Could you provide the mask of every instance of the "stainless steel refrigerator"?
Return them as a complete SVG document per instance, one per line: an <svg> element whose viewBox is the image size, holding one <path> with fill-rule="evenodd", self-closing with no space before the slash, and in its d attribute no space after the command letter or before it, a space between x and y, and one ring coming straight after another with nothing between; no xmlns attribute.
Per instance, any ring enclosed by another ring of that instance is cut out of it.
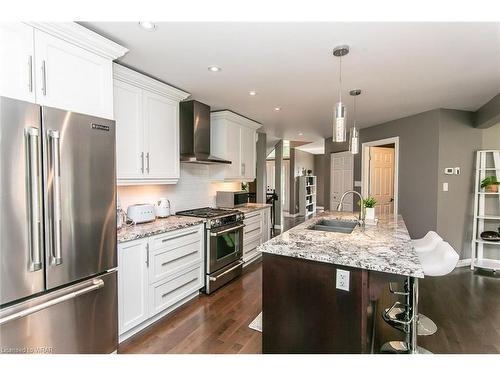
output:
<svg viewBox="0 0 500 375"><path fill-rule="evenodd" d="M111 353L117 349L117 285L115 151L115 125L114 121L41 106L0 96L0 346L0 353Z"/></svg>

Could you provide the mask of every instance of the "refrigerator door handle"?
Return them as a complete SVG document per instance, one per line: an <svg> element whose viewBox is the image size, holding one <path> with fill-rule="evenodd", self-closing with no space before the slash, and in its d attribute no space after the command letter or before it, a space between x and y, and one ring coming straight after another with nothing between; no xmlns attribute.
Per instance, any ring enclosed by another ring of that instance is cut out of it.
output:
<svg viewBox="0 0 500 375"><path fill-rule="evenodd" d="M49 130L47 132L51 145L51 165L50 165L52 180L51 198L52 202L51 212L52 214L50 226L51 230L50 236L51 246L51 264L56 265L62 264L62 256L61 243L62 239L61 226L61 198L60 175L60 135L59 131Z"/></svg>
<svg viewBox="0 0 500 375"><path fill-rule="evenodd" d="M28 144L27 166L28 170L29 213L30 221L29 234L30 260L29 271L34 272L42 269L41 254L41 205L40 198L41 194L40 187L40 174L39 151L39 128L31 127L26 129Z"/></svg>
<svg viewBox="0 0 500 375"><path fill-rule="evenodd" d="M19 319L55 305L63 302L77 297L90 292L104 287L104 281L101 279L93 279L90 286L87 286L59 297L50 300L40 304L25 309L15 313L11 314L0 319L0 326L14 320Z"/></svg>

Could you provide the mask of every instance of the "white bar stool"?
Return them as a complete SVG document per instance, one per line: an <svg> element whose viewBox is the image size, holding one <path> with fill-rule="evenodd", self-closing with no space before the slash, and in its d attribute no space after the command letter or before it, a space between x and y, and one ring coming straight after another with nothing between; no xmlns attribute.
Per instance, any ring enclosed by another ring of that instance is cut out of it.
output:
<svg viewBox="0 0 500 375"><path fill-rule="evenodd" d="M440 243L444 242L442 238L435 231L429 231L423 238L412 240L411 242L417 253L420 259L421 254L432 253ZM388 324L397 329L404 332L406 327L400 323L405 316L406 310L404 307L400 307L402 303L396 303L390 308L385 310L383 314L383 318ZM417 319L417 334L420 336L427 336L436 333L437 327L433 321L423 314L419 313ZM406 292L398 292L393 289L391 283L389 286L392 294L407 295ZM426 276L425 267L422 265L424 269L424 273ZM407 289L405 285L405 290Z"/></svg>
<svg viewBox="0 0 500 375"><path fill-rule="evenodd" d="M424 326L425 321L422 318L423 314L418 314L418 281L409 279L408 284L413 281L408 290L407 303L403 311L403 315L407 320L395 319L404 326L407 336L406 342L398 341L389 342L383 345L381 351L395 353L431 353L425 349L417 346L416 338L418 330L418 326ZM449 243L442 241L437 243L434 250L418 252L419 259L426 276L443 276L452 272L458 263L459 257L457 253ZM384 312L384 315L388 315L397 304ZM435 325L429 318L425 318L430 322ZM416 322L417 327L413 326Z"/></svg>

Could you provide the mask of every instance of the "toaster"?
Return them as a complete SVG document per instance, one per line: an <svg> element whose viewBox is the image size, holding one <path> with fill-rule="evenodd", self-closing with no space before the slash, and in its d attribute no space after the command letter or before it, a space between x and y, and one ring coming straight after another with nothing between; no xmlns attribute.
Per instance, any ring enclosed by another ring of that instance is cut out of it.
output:
<svg viewBox="0 0 500 375"><path fill-rule="evenodd" d="M149 204L135 204L127 207L127 217L135 223L143 223L155 220L156 216L155 215L155 210L153 205Z"/></svg>

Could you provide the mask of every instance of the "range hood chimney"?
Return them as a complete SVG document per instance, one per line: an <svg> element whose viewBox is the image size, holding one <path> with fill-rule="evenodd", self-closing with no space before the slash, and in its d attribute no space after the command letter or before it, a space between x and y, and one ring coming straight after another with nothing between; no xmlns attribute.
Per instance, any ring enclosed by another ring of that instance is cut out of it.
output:
<svg viewBox="0 0 500 375"><path fill-rule="evenodd" d="M210 107L203 103L194 100L186 101L180 103L180 161L187 163L210 164L231 164L231 161L225 160L221 158L211 155L210 142L211 125L210 122Z"/></svg>

